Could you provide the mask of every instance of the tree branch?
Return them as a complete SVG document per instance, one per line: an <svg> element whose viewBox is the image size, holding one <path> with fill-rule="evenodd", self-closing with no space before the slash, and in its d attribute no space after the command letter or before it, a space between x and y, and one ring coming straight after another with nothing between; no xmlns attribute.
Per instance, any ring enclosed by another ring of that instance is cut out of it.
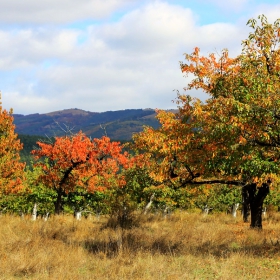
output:
<svg viewBox="0 0 280 280"><path fill-rule="evenodd" d="M230 180L226 180L214 179L214 180L196 181L189 180L184 182L182 182L182 186L185 186L189 184L191 185L195 185L212 184L223 184L230 185L241 186L245 184L245 182L241 181Z"/></svg>

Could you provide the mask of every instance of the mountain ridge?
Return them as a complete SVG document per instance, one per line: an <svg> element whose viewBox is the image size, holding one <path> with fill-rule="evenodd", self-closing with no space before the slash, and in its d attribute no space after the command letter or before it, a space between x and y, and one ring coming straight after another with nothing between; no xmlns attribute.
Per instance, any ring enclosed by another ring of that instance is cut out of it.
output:
<svg viewBox="0 0 280 280"><path fill-rule="evenodd" d="M81 130L87 135L93 138L99 138L104 135L106 135L112 139L121 140L131 140L133 133L137 133L143 130L143 126L150 126L155 128L159 128L159 121L155 118L156 114L156 110L151 108L141 109L127 109L114 111L98 112L91 112L76 108L72 108L41 114L40 113L25 115L17 114L13 114L16 133L21 134L30 135L47 136L49 137L65 135L65 130L70 130L75 133ZM172 109L171 109L171 111L177 111Z"/></svg>

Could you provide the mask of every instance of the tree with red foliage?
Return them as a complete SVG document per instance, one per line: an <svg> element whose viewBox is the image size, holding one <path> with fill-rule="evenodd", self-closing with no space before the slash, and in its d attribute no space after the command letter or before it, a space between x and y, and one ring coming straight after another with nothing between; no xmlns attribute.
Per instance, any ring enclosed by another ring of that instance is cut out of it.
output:
<svg viewBox="0 0 280 280"><path fill-rule="evenodd" d="M122 178L118 173L121 167L127 167L128 163L128 153L122 153L122 147L119 142L111 142L107 136L100 139L94 139L91 141L84 133L80 132L76 135L61 137L56 137L54 143L47 143L37 142L39 148L31 152L37 160L45 157L45 161L38 161L36 165L42 166L44 172L39 178L46 186L55 190L57 194L55 205L55 213L60 215L63 205L63 196L67 196L67 193L74 192L76 188L84 187L89 192L93 192L97 190L104 190L113 185L117 185L121 186L125 183Z"/></svg>

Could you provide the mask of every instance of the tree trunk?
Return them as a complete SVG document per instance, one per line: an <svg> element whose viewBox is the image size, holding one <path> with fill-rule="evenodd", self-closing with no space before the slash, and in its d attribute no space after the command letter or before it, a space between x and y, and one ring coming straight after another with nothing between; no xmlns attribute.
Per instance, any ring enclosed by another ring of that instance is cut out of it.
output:
<svg viewBox="0 0 280 280"><path fill-rule="evenodd" d="M236 203L232 205L232 209L231 213L234 218L236 218L237 214L237 211L239 207L239 203Z"/></svg>
<svg viewBox="0 0 280 280"><path fill-rule="evenodd" d="M206 205L202 208L202 213L206 216L211 212L209 211L213 210L213 208L209 208L208 205Z"/></svg>
<svg viewBox="0 0 280 280"><path fill-rule="evenodd" d="M32 215L32 221L36 221L37 217L37 203L35 203L33 208Z"/></svg>
<svg viewBox="0 0 280 280"><path fill-rule="evenodd" d="M267 211L267 207L263 207L262 213L264 218L266 217Z"/></svg>
<svg viewBox="0 0 280 280"><path fill-rule="evenodd" d="M58 215L60 214L63 209L62 202L62 200L63 192L61 188L60 187L57 191L57 198L55 202L55 214Z"/></svg>
<svg viewBox="0 0 280 280"><path fill-rule="evenodd" d="M248 220L250 213L250 208L249 195L247 191L247 185L245 186L243 186L242 191L242 209L243 221L245 222L249 222Z"/></svg>
<svg viewBox="0 0 280 280"><path fill-rule="evenodd" d="M74 216L76 220L80 221L82 217L82 209L76 210L75 208L74 212Z"/></svg>
<svg viewBox="0 0 280 280"><path fill-rule="evenodd" d="M164 219L166 219L169 214L170 214L170 210L168 206L166 206L163 212Z"/></svg>
<svg viewBox="0 0 280 280"><path fill-rule="evenodd" d="M43 216L43 220L46 221L48 220L50 213L48 212L44 215Z"/></svg>
<svg viewBox="0 0 280 280"><path fill-rule="evenodd" d="M78 162L73 162L72 160L72 167L71 165L68 169L64 171L63 178L60 180L58 189L56 189L57 193L57 199L55 203L55 214L58 215L62 212L63 208L63 203L62 198L65 193L63 189L63 186L65 186L69 177L69 176L74 168L82 163L82 161Z"/></svg>
<svg viewBox="0 0 280 280"><path fill-rule="evenodd" d="M155 194L154 192L150 198L150 200L147 204L144 209L144 215L146 215L151 207L155 196Z"/></svg>
<svg viewBox="0 0 280 280"><path fill-rule="evenodd" d="M253 228L258 229L262 229L262 216L263 202L266 197L269 193L269 186L271 183L271 181L266 182L268 183L263 183L262 186L257 189L257 187L255 183L247 185L243 187L244 191L247 193L249 200L251 212L251 222L250 227Z"/></svg>

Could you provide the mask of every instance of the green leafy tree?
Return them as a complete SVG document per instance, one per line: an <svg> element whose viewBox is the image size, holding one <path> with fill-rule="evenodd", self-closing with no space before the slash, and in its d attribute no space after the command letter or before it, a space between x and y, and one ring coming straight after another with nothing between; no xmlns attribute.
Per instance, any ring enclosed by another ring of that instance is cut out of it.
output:
<svg viewBox="0 0 280 280"><path fill-rule="evenodd" d="M142 156L138 157L131 158L131 163L128 169L122 169L121 173L125 182L121 188L116 185L111 188L106 192L107 196L106 203L110 212L111 218L109 222L110 226L130 227L133 223L137 222L135 211L143 209L148 202L150 197L148 197L144 190L145 188L150 186L153 182L149 175L146 167L142 163Z"/></svg>
<svg viewBox="0 0 280 280"><path fill-rule="evenodd" d="M26 181L26 185L25 192L21 195L25 197L25 205L28 205L28 211L30 214L35 204L36 204L38 209L37 214L42 215L50 214L54 213L54 207L53 207L56 197L56 193L53 189L49 188L45 185L38 179L41 177L44 172L41 166L33 166L32 168L28 168L25 172Z"/></svg>

